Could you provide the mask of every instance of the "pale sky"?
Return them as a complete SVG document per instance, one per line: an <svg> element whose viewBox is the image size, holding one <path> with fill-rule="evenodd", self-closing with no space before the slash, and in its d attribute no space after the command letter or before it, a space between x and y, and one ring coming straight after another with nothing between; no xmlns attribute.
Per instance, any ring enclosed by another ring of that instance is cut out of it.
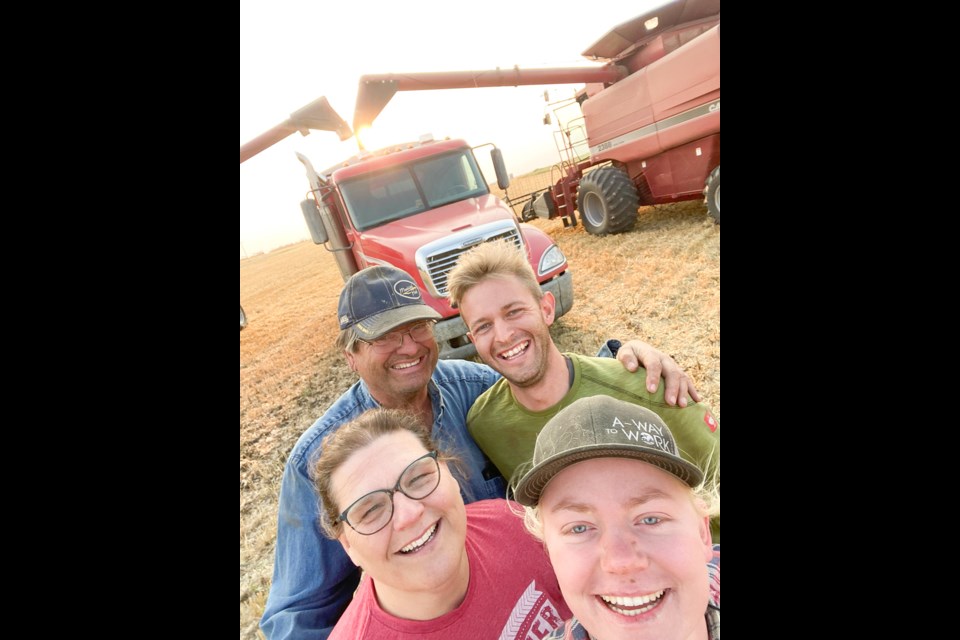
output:
<svg viewBox="0 0 960 640"><path fill-rule="evenodd" d="M240 145L287 119L291 113L323 95L351 127L359 77L365 74L524 68L598 66L579 55L612 28L659 5L666 0L550 0L490 0L482 2L356 0L335 2L299 0L240 0ZM548 109L542 95L549 89L551 101L572 95L577 85L398 92L375 120L368 143L369 149L418 139L422 134L463 139L474 146L491 141L503 150L508 171L517 175L558 162L552 127L541 123ZM341 142L334 132L312 131L307 137L296 133L240 165L240 257L310 238L299 207L309 187L295 151L306 155L320 171L356 153L355 139ZM488 183L496 180L485 162L481 165ZM487 148L478 151L478 160L489 156Z"/></svg>

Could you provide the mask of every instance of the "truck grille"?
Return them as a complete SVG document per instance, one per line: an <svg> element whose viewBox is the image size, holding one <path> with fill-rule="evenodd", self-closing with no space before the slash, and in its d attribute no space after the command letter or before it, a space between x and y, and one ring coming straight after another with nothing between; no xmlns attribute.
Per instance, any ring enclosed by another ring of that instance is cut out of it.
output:
<svg viewBox="0 0 960 640"><path fill-rule="evenodd" d="M523 242L516 225L510 224L509 228L499 230L488 235L483 235L479 242L472 242L467 246L462 246L472 238L477 238L477 229L472 230L464 235L457 235L444 239L445 248L439 248L432 246L433 250L428 253L418 255L420 266L424 268L429 279L426 284L432 288L436 296L447 297L447 281L449 272L453 269L460 256L474 246L481 243L502 240L509 240L520 250L523 246ZM417 254L428 248L424 247Z"/></svg>

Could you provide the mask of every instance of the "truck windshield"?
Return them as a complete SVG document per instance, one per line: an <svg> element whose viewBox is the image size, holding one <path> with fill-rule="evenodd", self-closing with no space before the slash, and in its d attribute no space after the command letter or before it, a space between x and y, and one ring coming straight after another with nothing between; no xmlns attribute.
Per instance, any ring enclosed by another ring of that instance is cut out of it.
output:
<svg viewBox="0 0 960 640"><path fill-rule="evenodd" d="M341 183L341 191L353 224L359 230L365 230L453 202L490 193L471 150L463 149L399 166Z"/></svg>

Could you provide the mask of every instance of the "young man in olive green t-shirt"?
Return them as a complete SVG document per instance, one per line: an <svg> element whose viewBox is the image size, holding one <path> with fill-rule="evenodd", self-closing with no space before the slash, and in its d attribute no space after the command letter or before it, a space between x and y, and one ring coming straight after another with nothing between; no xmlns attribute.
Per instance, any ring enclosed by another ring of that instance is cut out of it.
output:
<svg viewBox="0 0 960 640"><path fill-rule="evenodd" d="M536 438L543 425L562 409L581 397L605 394L649 408L661 416L673 433L682 456L719 480L719 423L705 405L680 399L675 407L664 401L663 385L654 393L645 388L645 376L627 371L616 360L560 353L548 330L554 319L555 301L551 293L542 293L529 264L512 244L486 242L463 255L447 280L451 304L458 308L482 360L504 376L476 400L467 416L467 426L475 441L508 480L532 458ZM714 523L716 543L719 539L718 523Z"/></svg>

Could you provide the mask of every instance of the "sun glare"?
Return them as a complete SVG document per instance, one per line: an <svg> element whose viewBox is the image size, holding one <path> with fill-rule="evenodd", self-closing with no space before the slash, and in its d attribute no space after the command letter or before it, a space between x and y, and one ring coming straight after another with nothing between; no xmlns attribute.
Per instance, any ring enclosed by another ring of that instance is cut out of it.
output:
<svg viewBox="0 0 960 640"><path fill-rule="evenodd" d="M394 137L390 137L390 132L384 127L374 127L361 127L356 133L356 137L362 149L373 151L399 142L398 138Z"/></svg>
<svg viewBox="0 0 960 640"><path fill-rule="evenodd" d="M364 126L355 131L355 136L362 149L369 149L373 143L373 138L375 137L371 132L371 128Z"/></svg>

